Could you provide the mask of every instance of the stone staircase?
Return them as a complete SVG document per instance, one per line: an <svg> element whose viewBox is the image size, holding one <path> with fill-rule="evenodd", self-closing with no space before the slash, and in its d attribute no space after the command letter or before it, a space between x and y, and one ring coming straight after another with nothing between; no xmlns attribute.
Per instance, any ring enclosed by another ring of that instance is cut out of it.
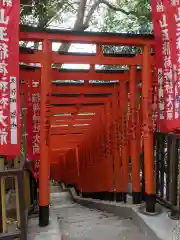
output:
<svg viewBox="0 0 180 240"><path fill-rule="evenodd" d="M57 216L62 237L63 240L125 240L142 240L146 239L146 238L133 223L131 219L124 219L113 215L108 213L90 209L82 206L74 202L71 195L68 191L64 191L58 186L52 186L51 189L51 211Z"/></svg>

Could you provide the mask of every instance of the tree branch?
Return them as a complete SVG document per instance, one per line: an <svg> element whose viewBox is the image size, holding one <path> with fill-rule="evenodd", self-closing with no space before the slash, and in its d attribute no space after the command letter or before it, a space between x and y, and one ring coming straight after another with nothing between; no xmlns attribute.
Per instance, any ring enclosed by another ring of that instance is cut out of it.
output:
<svg viewBox="0 0 180 240"><path fill-rule="evenodd" d="M79 0L79 5L76 19L73 29L75 31L84 31L86 28L83 23L84 19L85 12L86 6L86 1L88 0ZM64 51L64 52L68 52L69 49L71 45L70 43L65 43L61 44L61 45L59 49L59 52Z"/></svg>
<svg viewBox="0 0 180 240"><path fill-rule="evenodd" d="M79 5L77 15L76 21L74 25L74 28L76 28L76 26L83 25L84 18L86 6L86 1L88 0L79 0Z"/></svg>
<svg viewBox="0 0 180 240"><path fill-rule="evenodd" d="M59 13L65 4L67 4L67 0L61 0L56 7L57 7L55 15L51 16L49 16L49 20L46 24L46 27L48 27L56 18L59 14Z"/></svg>
<svg viewBox="0 0 180 240"><path fill-rule="evenodd" d="M101 1L102 0L97 0L92 6L89 11L84 22L84 27L85 25L87 29L88 28L90 20L91 20L92 16L99 5Z"/></svg>
<svg viewBox="0 0 180 240"><path fill-rule="evenodd" d="M126 15L135 15L136 17L136 12L132 11L128 12L121 8L113 5L106 0L99 0L100 3L98 4L104 4L105 5L112 10L118 12L120 12Z"/></svg>
<svg viewBox="0 0 180 240"><path fill-rule="evenodd" d="M89 23L92 17L92 16L99 5L102 4L106 5L107 7L113 11L118 12L120 12L128 16L129 15L133 15L137 17L139 17L135 11L132 11L128 12L121 8L113 5L106 0L97 0L92 6L88 13L84 23L85 28L86 26L85 30L86 29L89 27Z"/></svg>

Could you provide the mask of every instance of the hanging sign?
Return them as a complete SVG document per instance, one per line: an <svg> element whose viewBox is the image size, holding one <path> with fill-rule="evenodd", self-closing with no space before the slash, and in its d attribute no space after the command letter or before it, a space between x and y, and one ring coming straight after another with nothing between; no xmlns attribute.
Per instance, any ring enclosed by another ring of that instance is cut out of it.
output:
<svg viewBox="0 0 180 240"><path fill-rule="evenodd" d="M158 129L162 132L170 132L174 131L180 127L180 108L179 104L180 82L180 71L178 70L180 66L180 32L178 33L180 29L180 1L174 0L151 0L154 29L154 32L156 44L155 46L156 66L156 78L158 90L157 99L157 112L158 110L157 125ZM179 20L179 26L177 25Z"/></svg>
<svg viewBox="0 0 180 240"><path fill-rule="evenodd" d="M20 4L19 0L0 0L0 155L8 155L15 156L20 154L20 112L19 79L19 24Z"/></svg>

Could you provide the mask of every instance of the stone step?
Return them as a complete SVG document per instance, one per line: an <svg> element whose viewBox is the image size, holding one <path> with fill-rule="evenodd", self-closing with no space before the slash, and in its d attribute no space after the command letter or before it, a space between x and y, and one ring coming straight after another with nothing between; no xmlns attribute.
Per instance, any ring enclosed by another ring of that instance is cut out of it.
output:
<svg viewBox="0 0 180 240"><path fill-rule="evenodd" d="M145 240L146 238L132 222L130 219L122 219L112 214L107 213L96 210L89 209L73 202L69 192L67 192L51 193L51 208L53 212L57 215L60 228L63 240L96 240L94 239L103 240Z"/></svg>

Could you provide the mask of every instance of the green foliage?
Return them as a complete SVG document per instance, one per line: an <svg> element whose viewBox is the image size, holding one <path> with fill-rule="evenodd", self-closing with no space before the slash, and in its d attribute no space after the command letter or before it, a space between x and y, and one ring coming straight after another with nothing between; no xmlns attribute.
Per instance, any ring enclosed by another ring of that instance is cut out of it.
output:
<svg viewBox="0 0 180 240"><path fill-rule="evenodd" d="M26 4L22 4L21 7L21 23L26 25L30 25L37 26L43 28L47 27L51 21L55 19L57 15L59 17L62 13L66 13L66 12L75 10L73 7L72 2L68 0L32 0L32 4L30 5Z"/></svg>
<svg viewBox="0 0 180 240"><path fill-rule="evenodd" d="M117 5L128 12L132 13L128 15L123 14L120 12L114 12L109 9L106 14L104 21L104 26L102 30L104 31L111 32L119 32L123 33L123 32L127 33L148 34L152 33L151 9L150 4L146 1L148 0L115 0L117 1Z"/></svg>
<svg viewBox="0 0 180 240"><path fill-rule="evenodd" d="M112 32L138 34L152 34L151 8L148 0L116 0L117 5L119 6L123 9L129 12L131 12L131 14L127 15L123 14L120 12L114 12L109 9L108 11L107 9L106 15L104 19L104 25L102 29L102 31L108 32ZM107 46L104 48L104 52L115 54L113 53L130 54L136 54L136 53L141 51L141 49L136 47L124 46ZM107 69L116 69L119 67L115 66L108 67L110 66L104 68ZM126 68L129 66L122 66L122 68Z"/></svg>
<svg viewBox="0 0 180 240"><path fill-rule="evenodd" d="M96 9L91 17L90 22L90 29L92 29L91 25L95 25L95 29L99 29L98 23L99 21L99 9L103 19L104 15L105 15L104 22L104 26L103 31L113 32L111 31L120 32L141 32L148 32L148 33L152 31L151 18L151 10L150 5L148 0L118 0L111 2L111 0L107 0L102 4L104 2L99 0L99 2L96 7ZM31 25L35 25L43 28L48 26L50 22L58 20L56 24L60 24L63 20L63 16L66 14L71 17L73 15L77 18L77 14L80 0L76 1L77 0L21 0L21 23ZM85 10L88 15L88 11L98 0L87 0ZM117 11L107 5L107 3L117 9ZM102 14L102 9L108 13ZM129 14L122 14L123 11L127 12Z"/></svg>

